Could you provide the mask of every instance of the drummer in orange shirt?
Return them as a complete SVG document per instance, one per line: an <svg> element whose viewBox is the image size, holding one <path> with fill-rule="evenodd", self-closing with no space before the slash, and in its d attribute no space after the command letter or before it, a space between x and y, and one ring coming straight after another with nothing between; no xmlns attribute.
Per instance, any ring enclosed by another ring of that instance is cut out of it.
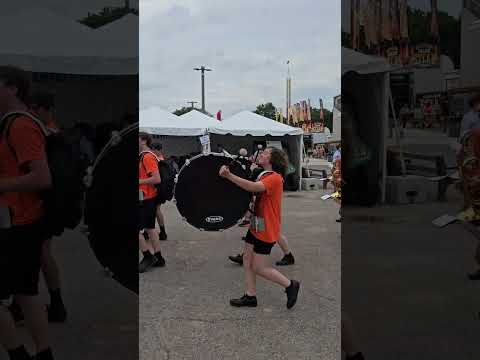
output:
<svg viewBox="0 0 480 360"><path fill-rule="evenodd" d="M165 266L165 261L161 254L160 247L159 236L155 229L156 211L156 201L157 191L155 185L161 182L158 166L158 160L155 154L151 151L152 138L149 134L143 133L139 133L139 174L140 218L139 239L140 249L143 255L143 259L139 265L139 272L142 273L154 266ZM146 241L142 231L147 231L150 244Z"/></svg>
<svg viewBox="0 0 480 360"><path fill-rule="evenodd" d="M230 300L231 305L237 307L257 307L256 286L256 275L260 276L284 287L287 295L287 309L292 308L296 303L301 283L295 280L290 280L269 264L267 258L280 235L281 229L281 205L283 193L283 180L288 164L287 157L283 151L275 148L269 147L259 155L258 163L265 171L263 175L259 176L259 180L254 182L239 177L230 172L228 166L222 166L218 174L227 179L246 191L256 194L255 209L250 228L245 238L245 246L243 260L246 282L246 294L240 298Z"/></svg>

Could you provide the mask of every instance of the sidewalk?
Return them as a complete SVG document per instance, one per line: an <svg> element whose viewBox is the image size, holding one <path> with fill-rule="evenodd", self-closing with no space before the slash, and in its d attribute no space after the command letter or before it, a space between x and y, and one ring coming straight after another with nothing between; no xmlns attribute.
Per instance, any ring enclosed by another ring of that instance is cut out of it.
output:
<svg viewBox="0 0 480 360"><path fill-rule="evenodd" d="M434 227L430 221L446 213L454 215L458 212L460 201L454 199L450 202L397 206L387 206L368 209L345 209L342 230L342 306L352 317L367 359L429 360L448 359L477 360L480 353L480 343L477 338L480 331L480 320L477 315L480 310L480 283L469 281L466 274L475 269L473 254L477 241L461 224L453 224L441 229Z"/></svg>
<svg viewBox="0 0 480 360"><path fill-rule="evenodd" d="M247 309L232 308L229 304L229 299L243 295L243 271L241 267L230 262L226 256L239 253L243 245L241 238L247 229L238 227L219 233L200 232L180 220L176 208L170 203L165 209L169 239L162 243L167 267L141 275L140 322L140 347L142 360L179 359L187 360L228 359L282 360L286 359L305 360L309 359L338 360L340 355L340 225L334 221L338 216L338 206L332 201L320 201L323 192L286 193L284 204L284 229L296 259L296 265L280 269L288 276L303 281L298 304L290 311L285 308L286 298L282 288L258 279L258 307ZM275 247L272 253L272 261L279 260L282 256L279 248Z"/></svg>

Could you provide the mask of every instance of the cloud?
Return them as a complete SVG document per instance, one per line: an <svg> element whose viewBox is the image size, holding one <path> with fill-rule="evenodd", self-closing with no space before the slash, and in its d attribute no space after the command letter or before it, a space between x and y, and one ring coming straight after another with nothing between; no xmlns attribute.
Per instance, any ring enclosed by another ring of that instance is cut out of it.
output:
<svg viewBox="0 0 480 360"><path fill-rule="evenodd" d="M140 108L156 105L171 111L186 105L189 100L201 101L200 73L193 71L194 67L205 65L215 70L206 74L206 108L212 113L221 108L226 116L245 109L252 110L260 103L271 101L277 106L285 108L285 91L286 59L292 60L293 90L293 102L310 98L315 105L322 96L326 105L331 107L333 96L340 94L340 1L299 0L295 2L283 0L257 2L253 0L231 1L219 0L140 0Z"/></svg>

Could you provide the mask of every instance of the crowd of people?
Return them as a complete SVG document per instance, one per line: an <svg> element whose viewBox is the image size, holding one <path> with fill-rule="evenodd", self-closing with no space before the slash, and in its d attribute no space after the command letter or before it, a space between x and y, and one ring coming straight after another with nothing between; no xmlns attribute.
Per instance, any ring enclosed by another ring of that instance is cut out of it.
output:
<svg viewBox="0 0 480 360"><path fill-rule="evenodd" d="M417 100L414 107L412 109L406 102L401 106L398 113L401 125L405 129L409 123L412 127L419 128L431 128L435 126L435 124L439 125L444 129L446 129L446 125L449 113L448 108L448 100L442 96L438 101L428 100L423 101Z"/></svg>

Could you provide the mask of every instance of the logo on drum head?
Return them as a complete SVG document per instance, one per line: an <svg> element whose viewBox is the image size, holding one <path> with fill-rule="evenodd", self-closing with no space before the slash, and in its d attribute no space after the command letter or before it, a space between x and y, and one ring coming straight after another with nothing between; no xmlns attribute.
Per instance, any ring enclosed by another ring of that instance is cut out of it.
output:
<svg viewBox="0 0 480 360"><path fill-rule="evenodd" d="M212 223L218 223L223 222L224 218L221 216L210 216L205 219L207 221L205 222Z"/></svg>

